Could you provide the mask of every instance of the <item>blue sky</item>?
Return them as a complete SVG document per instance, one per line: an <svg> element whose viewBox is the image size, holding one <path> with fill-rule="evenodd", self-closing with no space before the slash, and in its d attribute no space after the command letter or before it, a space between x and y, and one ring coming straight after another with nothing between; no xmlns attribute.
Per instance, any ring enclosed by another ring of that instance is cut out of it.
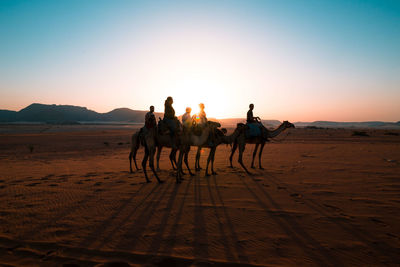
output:
<svg viewBox="0 0 400 267"><path fill-rule="evenodd" d="M80 105L103 113L120 106L143 110L154 104L157 111L162 111L164 99L171 94L175 99L176 109L184 111L185 106L205 102L209 115L215 117L243 117L250 102L256 105L255 112L265 119L316 120L379 120L396 121L400 118L400 1L100 1L0 1L0 109L18 110L33 102Z"/></svg>

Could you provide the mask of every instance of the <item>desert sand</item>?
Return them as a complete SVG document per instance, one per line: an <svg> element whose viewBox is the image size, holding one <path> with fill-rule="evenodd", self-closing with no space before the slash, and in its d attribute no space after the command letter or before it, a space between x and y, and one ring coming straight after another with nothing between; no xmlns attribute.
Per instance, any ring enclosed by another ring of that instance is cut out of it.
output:
<svg viewBox="0 0 400 267"><path fill-rule="evenodd" d="M0 265L35 266L79 266L112 265L118 266L161 265L236 265L289 266L400 266L400 131L386 130L364 130L370 136L352 136L354 130L334 129L291 129L266 145L263 155L263 170L251 169L252 175L246 174L240 167L235 154L233 169L228 167L230 147L222 145L217 148L215 168L218 174L208 177L204 177L204 169L192 177L185 175L183 183L177 185L168 158L169 149L163 149L160 176L166 182L159 185L150 171L151 183L146 183L142 171L129 172L130 135L136 130L132 127L23 125L3 126L0 131ZM253 145L247 145L244 157L246 166L250 167ZM193 169L196 148L192 148L189 159ZM201 164L204 168L208 150L203 150ZM143 156L142 148L137 157L140 163Z"/></svg>

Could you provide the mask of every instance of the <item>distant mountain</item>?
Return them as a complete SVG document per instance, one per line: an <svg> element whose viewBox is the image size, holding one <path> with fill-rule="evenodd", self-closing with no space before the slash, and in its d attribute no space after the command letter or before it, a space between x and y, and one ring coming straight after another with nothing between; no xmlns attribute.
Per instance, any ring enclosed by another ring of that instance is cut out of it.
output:
<svg viewBox="0 0 400 267"><path fill-rule="evenodd" d="M308 127L329 128L389 128L399 128L400 130L400 122L384 122L378 121L356 122L344 122L322 121L316 121L314 122L296 122L294 123L296 127Z"/></svg>
<svg viewBox="0 0 400 267"><path fill-rule="evenodd" d="M142 111L132 110L128 108L122 108L116 109L107 113L98 113L83 107L68 105L49 105L34 103L19 111L0 110L0 122L35 122L58 123L94 122L130 122L139 123L144 122L144 118L146 111ZM156 113L155 116L162 116L162 113Z"/></svg>

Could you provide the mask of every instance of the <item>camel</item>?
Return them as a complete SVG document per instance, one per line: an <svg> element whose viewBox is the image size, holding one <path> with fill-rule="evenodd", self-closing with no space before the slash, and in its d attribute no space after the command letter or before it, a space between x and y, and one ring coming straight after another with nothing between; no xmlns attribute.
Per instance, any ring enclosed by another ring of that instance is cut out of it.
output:
<svg viewBox="0 0 400 267"><path fill-rule="evenodd" d="M195 175L191 171L188 165L188 155L191 146L205 146L209 137L210 132L217 127L212 123L208 121L202 132L200 136L195 135L191 132L183 132L179 139L178 150L179 148L179 154L177 167L176 182L180 183L182 179L182 161L183 159L190 174L191 175Z"/></svg>
<svg viewBox="0 0 400 267"><path fill-rule="evenodd" d="M230 158L230 167L233 167L232 163L232 159L235 152L239 145L239 156L238 161L245 171L249 174L251 173L248 170L244 165L242 159L243 152L245 149L246 142L248 144L255 144L255 148L253 154L251 168L255 168L254 165L254 160L258 150L258 146L260 146L259 157L259 168L262 169L264 168L261 165L261 157L264 146L268 139L266 139L261 136L257 137L253 137L247 138L244 131L238 136L234 142L231 153ZM288 128L293 128L295 127L291 122L285 121L278 127L273 131L268 130L268 138L272 138L275 137Z"/></svg>
<svg viewBox="0 0 400 267"><path fill-rule="evenodd" d="M140 145L139 130L132 135L131 140L131 150L129 156L130 166L130 170L131 174L133 172L132 165L132 161L133 159L136 169L136 170L140 170L137 166L136 160L136 156L137 152L140 147ZM155 170L160 171L159 164L160 155L163 147L171 147L171 139L169 135L161 135L157 133L157 151L156 162L157 166ZM172 148L169 157L173 169L176 170L176 156L177 148Z"/></svg>
<svg viewBox="0 0 400 267"><path fill-rule="evenodd" d="M130 170L131 174L133 172L132 167L132 158L133 160L137 171L140 170L137 165L136 159L136 155L138 150L140 146L140 141L139 137L140 131L137 131L132 135L131 140L131 150L129 156Z"/></svg>
<svg viewBox="0 0 400 267"><path fill-rule="evenodd" d="M139 138L145 148L145 154L143 159L142 164L143 171L145 175L146 180L149 184L150 181L147 174L146 168L147 160L149 160L149 165L152 171L159 183L163 183L163 181L159 179L159 178L154 167L154 156L156 148L156 138L157 132L156 128L150 128L152 129L147 129L147 132L139 135Z"/></svg>
<svg viewBox="0 0 400 267"><path fill-rule="evenodd" d="M243 123L242 125L238 125L238 126L231 135L226 135L227 132L225 128L221 129L215 129L214 135L215 137L211 146L208 142L202 146L198 146L198 149L196 154L196 158L195 165L196 171L201 169L199 164L200 158L200 152L203 147L210 148L209 157L208 155L205 174L206 176L210 176L209 172L208 174L208 169L210 161L211 161L211 171L213 175L214 175L218 174L214 171L214 162L216 149L218 145L223 144L229 144L233 143L240 134L245 131L246 127L244 127Z"/></svg>

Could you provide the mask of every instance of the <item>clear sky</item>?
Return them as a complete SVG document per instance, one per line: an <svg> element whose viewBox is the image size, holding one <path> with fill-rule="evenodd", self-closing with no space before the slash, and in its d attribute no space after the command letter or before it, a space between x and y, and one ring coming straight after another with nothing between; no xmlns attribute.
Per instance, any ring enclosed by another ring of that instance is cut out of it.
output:
<svg viewBox="0 0 400 267"><path fill-rule="evenodd" d="M255 104L254 114L263 118L296 121L333 120L337 121L400 120L400 1L370 0L336 0L222 1L124 1L80 0L36 1L0 0L0 109L19 110L32 103L80 105L99 112L106 112L119 107L143 110L154 104L157 111L162 111L166 96L173 96L176 114L183 114L186 106L191 106L196 112L198 103L203 102L208 116L218 118L245 117L250 102Z"/></svg>

